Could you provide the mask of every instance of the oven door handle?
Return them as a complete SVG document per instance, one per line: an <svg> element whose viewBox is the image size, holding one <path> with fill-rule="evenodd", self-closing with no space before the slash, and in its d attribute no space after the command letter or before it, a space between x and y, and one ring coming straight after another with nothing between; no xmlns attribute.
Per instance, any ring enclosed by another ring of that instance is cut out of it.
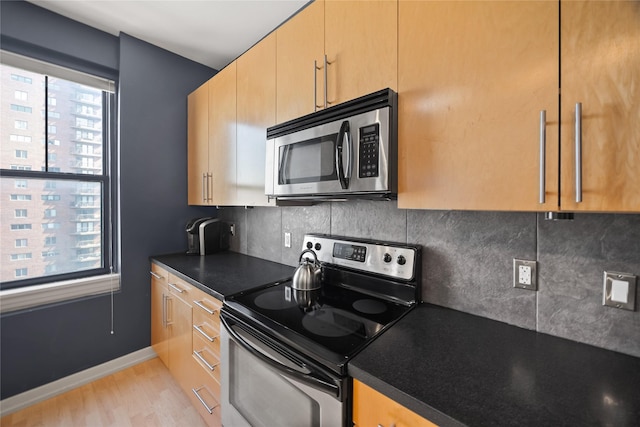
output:
<svg viewBox="0 0 640 427"><path fill-rule="evenodd" d="M346 120L342 122L338 135L336 146L336 168L338 173L338 177L342 189L349 189L349 181L351 174L352 143L349 120ZM345 170L343 159L344 142L345 136L347 139L347 166Z"/></svg>
<svg viewBox="0 0 640 427"><path fill-rule="evenodd" d="M289 360L309 372L308 373L300 372L282 364L255 348L238 334L229 324L225 318L221 316L220 320L227 331L235 343L239 345L256 357L268 364L279 371L287 374L292 377L301 381L305 384L322 391L328 391L336 396L339 396L339 388L337 385L327 381L318 374L314 372L308 367L290 359Z"/></svg>

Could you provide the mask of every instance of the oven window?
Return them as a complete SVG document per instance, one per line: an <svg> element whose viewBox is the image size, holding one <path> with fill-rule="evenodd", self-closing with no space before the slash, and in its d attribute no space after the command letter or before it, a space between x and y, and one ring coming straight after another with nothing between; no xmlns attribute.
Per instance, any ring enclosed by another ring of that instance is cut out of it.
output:
<svg viewBox="0 0 640 427"><path fill-rule="evenodd" d="M279 152L279 185L290 184L316 182L337 180L337 173L335 165L335 160L336 142L338 134L332 134L305 141L281 146Z"/></svg>
<svg viewBox="0 0 640 427"><path fill-rule="evenodd" d="M294 427L303 426L316 427L320 426L320 408L317 402L268 366L232 341L229 341L229 396L230 404L254 427L290 426Z"/></svg>

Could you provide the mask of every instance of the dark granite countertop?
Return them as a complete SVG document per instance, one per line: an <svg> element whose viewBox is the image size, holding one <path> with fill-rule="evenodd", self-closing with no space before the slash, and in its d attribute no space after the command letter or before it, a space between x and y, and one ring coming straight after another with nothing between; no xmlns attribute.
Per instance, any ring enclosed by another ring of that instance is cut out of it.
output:
<svg viewBox="0 0 640 427"><path fill-rule="evenodd" d="M349 374L430 420L441 425L499 426L640 426L640 358L633 357L520 328L484 318L424 303L413 310L366 348L349 363Z"/></svg>
<svg viewBox="0 0 640 427"><path fill-rule="evenodd" d="M151 261L165 268L170 272L202 290L221 300L231 295L264 285L291 278L295 269L293 267L229 251L203 256L195 256L182 253L155 256L151 257Z"/></svg>

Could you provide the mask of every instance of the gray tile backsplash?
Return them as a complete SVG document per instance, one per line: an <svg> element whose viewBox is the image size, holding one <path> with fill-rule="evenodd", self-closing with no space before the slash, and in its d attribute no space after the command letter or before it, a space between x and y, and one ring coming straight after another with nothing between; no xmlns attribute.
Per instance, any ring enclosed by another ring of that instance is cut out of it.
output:
<svg viewBox="0 0 640 427"><path fill-rule="evenodd" d="M545 221L542 214L522 213L453 211L425 211L397 209L396 202L351 201L326 203L305 207L257 208L223 208L218 216L236 224L236 235L232 240L232 250L295 266L298 260L304 233L314 232L419 244L423 246L423 273L422 296L424 301L554 335L640 357L640 308L634 312L602 306L602 278L604 270L625 272L640 276L640 215L577 214L573 221ZM538 292L512 288L512 258L538 260ZM284 248L284 232L291 232L292 248Z"/></svg>
<svg viewBox="0 0 640 427"><path fill-rule="evenodd" d="M574 221L561 222L545 221L539 216L538 246L539 272L538 312L538 331L634 355L640 356L640 313L603 306L603 271L625 272L640 276L640 215L624 215L576 214Z"/></svg>

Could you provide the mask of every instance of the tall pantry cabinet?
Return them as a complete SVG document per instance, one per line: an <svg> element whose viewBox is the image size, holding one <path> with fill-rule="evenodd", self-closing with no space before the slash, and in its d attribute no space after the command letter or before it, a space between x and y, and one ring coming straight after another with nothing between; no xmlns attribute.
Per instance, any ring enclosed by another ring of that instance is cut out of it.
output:
<svg viewBox="0 0 640 427"><path fill-rule="evenodd" d="M418 2L399 0L399 207L406 208L486 210L640 212L640 175L636 172L640 159L640 128L637 123L640 112L640 9L636 2L623 1L603 2L579 1L545 2Z"/></svg>

